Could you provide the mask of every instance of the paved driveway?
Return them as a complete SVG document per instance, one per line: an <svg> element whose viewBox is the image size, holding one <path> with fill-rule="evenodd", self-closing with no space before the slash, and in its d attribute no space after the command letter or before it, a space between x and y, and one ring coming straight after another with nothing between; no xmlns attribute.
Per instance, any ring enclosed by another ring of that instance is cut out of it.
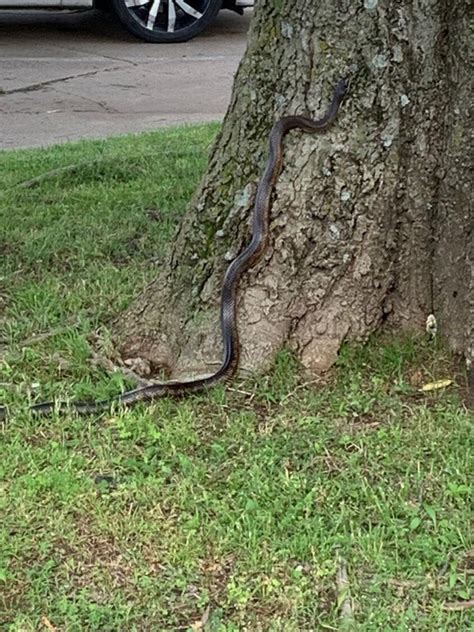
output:
<svg viewBox="0 0 474 632"><path fill-rule="evenodd" d="M97 11L69 13L53 12L4 12L0 13L0 149L41 146L83 138L97 138L117 134L142 131L177 123L215 120L223 117L229 100L233 77L246 46L246 36L252 13L239 16L228 11L221 12L212 26L201 36L184 44L160 45L143 43L128 35L113 17Z"/></svg>

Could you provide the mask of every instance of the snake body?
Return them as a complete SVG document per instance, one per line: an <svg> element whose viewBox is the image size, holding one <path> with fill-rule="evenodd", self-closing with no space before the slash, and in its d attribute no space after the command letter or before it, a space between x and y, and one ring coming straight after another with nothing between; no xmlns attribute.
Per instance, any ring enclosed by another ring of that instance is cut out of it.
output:
<svg viewBox="0 0 474 632"><path fill-rule="evenodd" d="M336 85L330 105L324 116L318 120L296 115L281 118L272 128L269 138L269 154L266 166L257 188L252 219L252 237L250 242L242 252L232 261L226 271L222 286L220 308L220 322L224 349L222 362L219 368L211 375L187 381L172 381L153 384L127 391L113 398L100 401L57 402L51 401L35 404L30 407L30 412L36 416L47 416L55 412L73 411L80 415L94 414L109 410L114 403L129 407L140 402L147 402L168 396L178 397L202 391L221 382L227 381L234 375L239 362L240 350L236 319L236 297L238 284L243 273L252 267L260 260L268 242L271 198L274 186L281 169L283 152L282 143L284 137L291 129L300 129L308 133L326 131L336 118L340 105L349 88L349 81L342 80ZM0 419L6 417L6 407L0 407Z"/></svg>

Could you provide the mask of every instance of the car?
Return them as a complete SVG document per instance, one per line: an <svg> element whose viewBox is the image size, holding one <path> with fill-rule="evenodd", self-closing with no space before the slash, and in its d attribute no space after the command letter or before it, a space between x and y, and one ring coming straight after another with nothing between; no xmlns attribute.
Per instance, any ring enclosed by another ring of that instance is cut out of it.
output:
<svg viewBox="0 0 474 632"><path fill-rule="evenodd" d="M74 9L85 9L89 8L112 9L129 32L147 42L161 43L184 42L198 35L210 24L221 9L229 9L242 14L245 8L254 6L254 0L0 0L0 9L37 9L41 8Z"/></svg>

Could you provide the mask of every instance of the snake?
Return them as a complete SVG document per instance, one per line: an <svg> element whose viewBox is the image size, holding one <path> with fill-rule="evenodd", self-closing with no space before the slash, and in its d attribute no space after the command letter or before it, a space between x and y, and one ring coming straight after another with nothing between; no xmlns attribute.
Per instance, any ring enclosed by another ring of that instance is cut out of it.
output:
<svg viewBox="0 0 474 632"><path fill-rule="evenodd" d="M242 275L251 268L261 259L269 240L269 226L272 194L282 167L283 157L283 139L290 130L298 129L310 134L326 131L336 119L341 103L349 90L349 80L341 79L335 87L329 107L321 119L316 120L300 115L293 115L282 117L273 125L269 137L269 150L266 165L257 187L252 215L252 232L250 242L230 264L225 272L221 290L220 309L220 322L223 345L222 361L218 369L210 375L188 380L151 383L122 393L114 397L98 401L49 401L30 405L29 410L33 416L47 416L57 413L72 411L80 415L91 415L110 410L114 404L130 407L141 402L150 402L167 396L178 397L203 391L220 383L228 382L234 375L238 367L240 358L240 348L237 324L237 290ZM5 419L7 415L6 406L0 406L0 419Z"/></svg>

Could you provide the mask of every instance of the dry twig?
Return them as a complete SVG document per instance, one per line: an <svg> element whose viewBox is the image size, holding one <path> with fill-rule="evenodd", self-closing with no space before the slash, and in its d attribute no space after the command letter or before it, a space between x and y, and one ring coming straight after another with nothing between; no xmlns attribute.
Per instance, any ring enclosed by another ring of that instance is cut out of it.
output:
<svg viewBox="0 0 474 632"><path fill-rule="evenodd" d="M320 378L316 378L316 379L311 380L298 385L289 393L284 397L281 399L280 404L281 405L284 403L294 395L297 391L318 383L322 383Z"/></svg>

